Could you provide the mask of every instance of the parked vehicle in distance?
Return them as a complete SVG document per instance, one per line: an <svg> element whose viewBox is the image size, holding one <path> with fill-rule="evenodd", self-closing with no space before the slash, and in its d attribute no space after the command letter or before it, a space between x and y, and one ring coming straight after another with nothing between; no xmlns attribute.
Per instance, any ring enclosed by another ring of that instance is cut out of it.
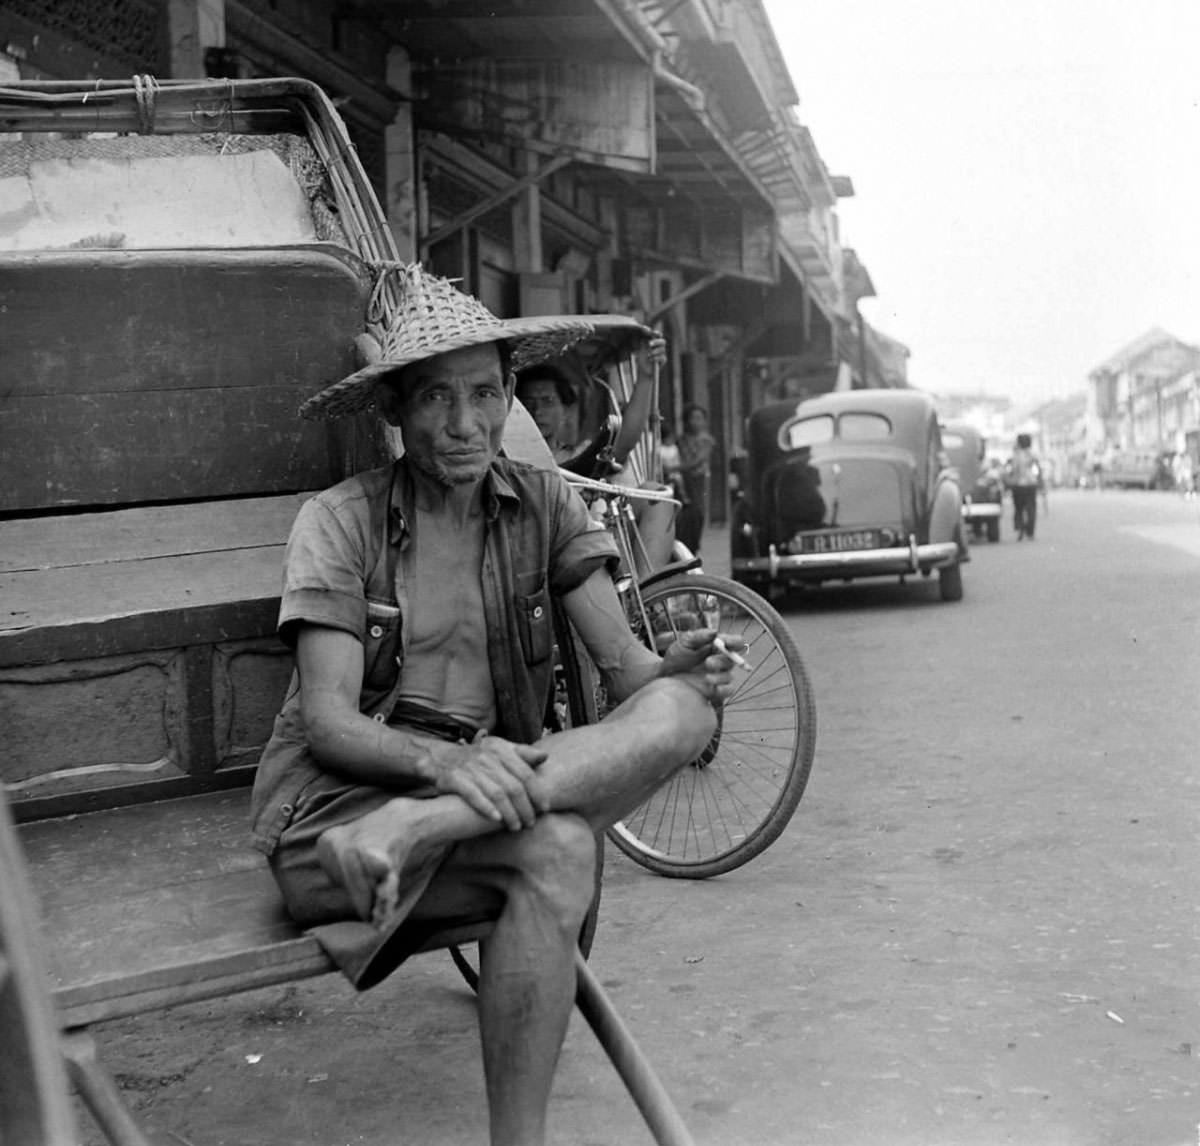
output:
<svg viewBox="0 0 1200 1146"><path fill-rule="evenodd" d="M1000 472L989 461L986 455L986 440L978 428L967 422L951 421L941 425L942 442L951 464L956 469L963 496L963 518L970 528L973 537L978 538L985 534L990 542L999 542L1001 535L1001 521L1003 508L1004 484Z"/></svg>
<svg viewBox="0 0 1200 1146"><path fill-rule="evenodd" d="M943 448L935 406L930 396L913 390L876 389L832 393L799 402L780 402L756 410L749 419L743 477L733 509L731 535L731 570L734 578L766 594L778 594L793 586L887 576L938 575L941 599L956 602L963 594L961 566L969 557L962 511L962 492Z"/></svg>
<svg viewBox="0 0 1200 1146"><path fill-rule="evenodd" d="M1103 485L1107 488L1144 489L1172 488L1173 480L1159 486L1170 472L1169 465L1163 465L1164 451L1155 448L1121 450L1113 451L1105 461L1102 472Z"/></svg>

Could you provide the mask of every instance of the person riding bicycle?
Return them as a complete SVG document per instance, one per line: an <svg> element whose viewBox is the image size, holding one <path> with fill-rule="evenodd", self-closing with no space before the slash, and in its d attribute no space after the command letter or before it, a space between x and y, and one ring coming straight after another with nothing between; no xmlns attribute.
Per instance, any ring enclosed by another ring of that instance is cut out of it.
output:
<svg viewBox="0 0 1200 1146"><path fill-rule="evenodd" d="M1019 541L1026 537L1032 540L1035 534L1037 513L1037 497L1044 484L1041 464L1033 453L1031 436L1027 433L1020 433L1017 437L1014 451L1005 468L1005 484L1012 494L1014 515L1014 526Z"/></svg>
<svg viewBox="0 0 1200 1146"><path fill-rule="evenodd" d="M497 319L476 300L414 265L387 269L396 287L372 363L314 396L300 410L307 417L332 417L372 407L403 435L404 454L388 466L357 475L308 500L299 511L286 548L279 634L295 652L296 672L255 778L252 827L293 918L312 932L359 989L380 981L442 922L485 915L496 918L493 932L480 944L479 1019L493 1145L534 1146L544 1141L547 1098L573 1000L575 941L594 895L595 837L701 752L716 728L715 706L729 693L732 662L712 629L683 633L660 658L629 630L610 577L616 547L559 473L504 459L499 451L514 388L512 366L590 334L586 319ZM618 706L599 725L542 734L553 666L552 602L560 601ZM744 641L729 635L729 650L745 649Z"/></svg>

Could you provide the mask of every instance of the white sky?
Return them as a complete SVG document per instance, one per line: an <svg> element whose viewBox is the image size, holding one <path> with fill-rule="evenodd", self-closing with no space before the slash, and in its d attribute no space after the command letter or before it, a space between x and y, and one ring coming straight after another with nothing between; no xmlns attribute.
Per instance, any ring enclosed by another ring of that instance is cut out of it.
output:
<svg viewBox="0 0 1200 1146"><path fill-rule="evenodd" d="M878 296L862 305L870 322L911 347L910 382L926 390L1006 394L1021 406L1084 389L1087 371L1155 325L1189 341L1200 341L1200 0L764 0L800 99L799 111L831 173L851 176L857 193L838 207L843 245L854 248L872 277Z"/></svg>

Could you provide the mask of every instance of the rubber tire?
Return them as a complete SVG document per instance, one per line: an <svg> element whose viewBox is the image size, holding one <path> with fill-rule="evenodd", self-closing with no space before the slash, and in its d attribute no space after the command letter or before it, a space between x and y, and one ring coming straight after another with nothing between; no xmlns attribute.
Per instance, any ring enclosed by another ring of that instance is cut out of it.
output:
<svg viewBox="0 0 1200 1146"><path fill-rule="evenodd" d="M940 567L938 576L940 599L945 602L954 602L961 601L963 597L962 568L960 563L956 562L953 564Z"/></svg>
<svg viewBox="0 0 1200 1146"><path fill-rule="evenodd" d="M999 518L988 520L987 527L987 538L990 543L998 543L1001 538L1001 526Z"/></svg>
<svg viewBox="0 0 1200 1146"><path fill-rule="evenodd" d="M643 595L647 608L678 593L706 592L722 596L756 619L782 656L792 681L793 709L796 713L796 739L786 777L765 817L737 844L714 854L686 860L670 855L641 842L627 825L632 816L608 830L608 839L631 860L659 875L670 878L702 879L726 873L740 867L766 850L780 835L790 821L804 793L812 765L816 739L816 708L810 682L797 645L780 614L761 595L733 580L704 573L682 574L649 586ZM718 733L715 756L703 768L720 766L720 745ZM767 658L760 655L755 660L761 665Z"/></svg>

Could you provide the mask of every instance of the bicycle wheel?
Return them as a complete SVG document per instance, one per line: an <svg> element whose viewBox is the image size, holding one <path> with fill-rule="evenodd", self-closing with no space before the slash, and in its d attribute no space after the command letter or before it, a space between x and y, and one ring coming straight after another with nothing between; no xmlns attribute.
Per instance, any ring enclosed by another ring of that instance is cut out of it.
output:
<svg viewBox="0 0 1200 1146"><path fill-rule="evenodd" d="M792 817L807 784L815 748L816 714L810 683L796 643L780 614L757 594L732 580L702 573L685 573L648 586L642 594L649 631L638 634L660 653L684 630L712 627L745 640L750 671L735 670L735 692L719 707L717 731L701 756L678 772L641 805L609 831L609 837L624 854L655 873L670 877L699 879L725 873L747 863L776 840Z"/></svg>

